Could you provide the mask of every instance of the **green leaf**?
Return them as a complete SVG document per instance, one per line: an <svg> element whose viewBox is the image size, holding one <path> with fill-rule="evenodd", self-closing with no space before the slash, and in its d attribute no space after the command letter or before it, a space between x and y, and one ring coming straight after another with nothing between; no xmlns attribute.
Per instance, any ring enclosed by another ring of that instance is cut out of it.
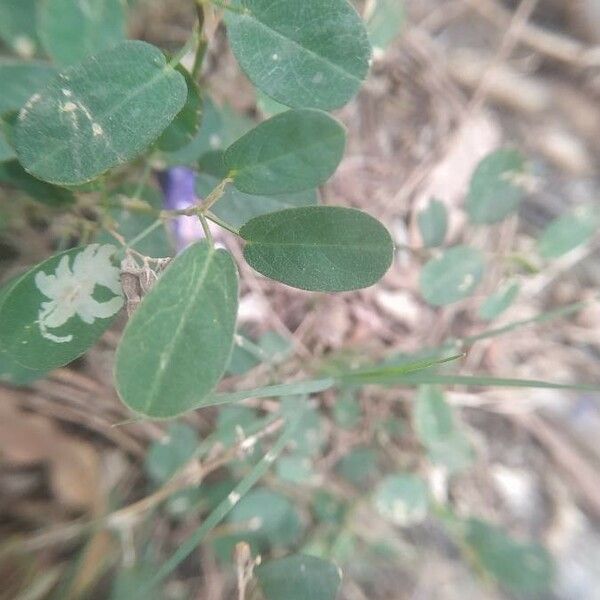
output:
<svg viewBox="0 0 600 600"><path fill-rule="evenodd" d="M403 357L398 361L394 360L386 363L381 366L375 366L352 370L338 374L339 380L346 384L358 385L375 384L385 384L399 379L408 374L421 372L436 366L444 364L461 358L464 354L458 354L447 356L447 352L443 348L432 353L426 353L424 358L408 357Z"/></svg>
<svg viewBox="0 0 600 600"><path fill-rule="evenodd" d="M550 259L559 257L587 242L593 237L600 225L600 212L595 204L583 204L572 211L552 221L543 233L538 243L538 249L543 258Z"/></svg>
<svg viewBox="0 0 600 600"><path fill-rule="evenodd" d="M439 388L428 386L422 386L417 395L414 412L414 427L420 441L427 450L429 458L433 463L445 466L451 474L465 469L472 463L473 455L472 449L466 437L455 425L455 416L451 408L446 402L443 394Z"/></svg>
<svg viewBox="0 0 600 600"><path fill-rule="evenodd" d="M492 224L501 221L517 209L523 196L523 190L518 181L518 177L524 173L524 160L520 153L511 149L500 149L485 157L478 165L472 177L466 204L466 208L471 222L475 224Z"/></svg>
<svg viewBox="0 0 600 600"><path fill-rule="evenodd" d="M225 165L237 188L249 194L262 195L275 195L312 189L324 183L333 174L341 160L345 146L345 131L342 125L327 114L317 110L305 109L286 111L262 123L247 133L228 148L224 156Z"/></svg>
<svg viewBox="0 0 600 600"><path fill-rule="evenodd" d="M511 306L517 297L520 290L520 286L518 283L514 282L488 297L479 309L479 317L485 320L491 320L497 318Z"/></svg>
<svg viewBox="0 0 600 600"><path fill-rule="evenodd" d="M362 487L371 482L376 476L378 471L377 460L377 453L373 448L360 446L353 449L344 456L335 467L341 477L342 477L358 487Z"/></svg>
<svg viewBox="0 0 600 600"><path fill-rule="evenodd" d="M241 401L250 398L262 398L299 395L304 394L317 393L329 389L335 385L335 380L332 378L323 378L323 379L300 381L295 383L275 385L229 393L213 394L194 406L199 409L204 406L221 405Z"/></svg>
<svg viewBox="0 0 600 600"><path fill-rule="evenodd" d="M322 559L307 555L294 555L267 562L256 569L256 575L267 600L335 600L341 583L341 571L334 564Z"/></svg>
<svg viewBox="0 0 600 600"><path fill-rule="evenodd" d="M244 257L255 270L268 277L297 288L313 291L348 291L367 287L377 282L388 271L393 259L393 244L390 234L381 223L369 215L358 210L338 207L307 207L285 210L254 218L240 229L240 235L247 243L244 249Z"/></svg>
<svg viewBox="0 0 600 600"><path fill-rule="evenodd" d="M123 0L40 0L38 15L38 30L43 45L48 54L57 63L63 66L79 63L89 56L110 48L125 40L125 14Z"/></svg>
<svg viewBox="0 0 600 600"><path fill-rule="evenodd" d="M414 412L414 423L416 432L421 442L426 446L437 443L441 439L451 434L454 429L454 423L452 411L450 407L446 402L440 389L432 386L421 386L416 400Z"/></svg>
<svg viewBox="0 0 600 600"><path fill-rule="evenodd" d="M471 551L477 565L487 571L504 587L516 593L534 594L548 590L552 583L554 568L552 558L542 546L534 543L524 543L512 539L501 529L476 519L470 519L466 524L465 541Z"/></svg>
<svg viewBox="0 0 600 600"><path fill-rule="evenodd" d="M167 65L159 49L140 41L130 41L91 57L79 65L67 68L55 78L43 89L32 96L21 111L16 132L16 146L21 164L33 175L47 181L60 184L77 184L90 181L110 168L128 161L143 152L160 134L183 107L188 92L183 76Z"/></svg>
<svg viewBox="0 0 600 600"><path fill-rule="evenodd" d="M432 199L428 207L419 213L417 219L421 236L425 247L434 247L442 245L446 236L448 224L447 210L444 204L438 200Z"/></svg>
<svg viewBox="0 0 600 600"><path fill-rule="evenodd" d="M315 457L319 455L327 439L322 416L319 412L309 405L306 398L298 397L288 397L282 399L282 405L281 409L283 414L293 416L300 412L302 417L290 442L289 446L296 454L306 456Z"/></svg>
<svg viewBox="0 0 600 600"><path fill-rule="evenodd" d="M186 69L179 65L175 68L185 79L187 87L187 99L184 106L171 123L162 134L158 140L157 145L160 150L167 152L173 152L184 148L193 141L200 128L202 119L202 100L198 85Z"/></svg>
<svg viewBox="0 0 600 600"><path fill-rule="evenodd" d="M402 0L375 0L372 4L373 8L367 19L367 29L371 43L376 50L385 50L396 38L403 27L406 19L404 1Z"/></svg>
<svg viewBox="0 0 600 600"><path fill-rule="evenodd" d="M233 52L245 73L258 88L282 104L296 108L309 107L329 110L343 106L356 94L368 72L371 50L364 23L347 0L304 0L300 3L274 2L270 0L234 0L225 16L229 40Z"/></svg>
<svg viewBox="0 0 600 600"><path fill-rule="evenodd" d="M155 257L168 257L173 255L173 245L169 239L165 225L161 223L147 235L142 235L157 221L157 217L152 214L132 211L114 206L107 210L108 215L116 222L116 230L128 243L135 242L130 247L146 256ZM138 199L147 202L149 206L157 210L162 210L162 196L155 188L145 187L139 190L135 185L127 184L115 190L114 195L117 204L125 200L132 199L137 193ZM99 236L98 241L102 243L106 243L113 238L106 231Z"/></svg>
<svg viewBox="0 0 600 600"><path fill-rule="evenodd" d="M276 466L277 477L281 480L289 483L300 484L305 484L309 482L314 475L313 466L311 459L301 453L297 453L281 457Z"/></svg>
<svg viewBox="0 0 600 600"><path fill-rule="evenodd" d="M461 385L479 387L499 387L522 388L545 389L572 390L600 392L600 386L588 384L564 384L537 380L502 378L497 377L470 375L455 375L451 374L447 375L423 371L399 376L395 382L399 384L410 385L430 384L447 385Z"/></svg>
<svg viewBox="0 0 600 600"><path fill-rule="evenodd" d="M354 429L359 423L362 417L362 410L358 400L353 390L347 389L341 392L333 407L333 416L335 421L338 426L344 429Z"/></svg>
<svg viewBox="0 0 600 600"><path fill-rule="evenodd" d="M0 164L0 184L4 184L18 189L37 201L50 206L61 206L74 203L75 198L72 192L66 189L44 182L28 174L16 160Z"/></svg>
<svg viewBox="0 0 600 600"><path fill-rule="evenodd" d="M36 30L36 13L38 0L2 0L0 3L0 38L6 42L16 53L24 57L29 58L35 55L37 49L38 41Z"/></svg>
<svg viewBox="0 0 600 600"><path fill-rule="evenodd" d="M6 382L12 385L19 386L25 386L39 379L43 378L47 375L47 371L41 370L34 370L26 368L12 360L7 353L0 351L0 382Z"/></svg>
<svg viewBox="0 0 600 600"><path fill-rule="evenodd" d="M259 196L244 193L229 185L220 200L212 207L211 211L230 225L239 228L253 218L283 209L314 205L318 205L318 195L316 190L309 190L292 194L286 194L275 196ZM208 175L199 175L196 180L196 188L199 198L206 197L216 186L219 182L218 178Z"/></svg>
<svg viewBox="0 0 600 600"><path fill-rule="evenodd" d="M10 112L20 110L32 94L43 88L56 73L55 68L46 63L38 62L28 62L4 59L0 61L0 81L2 81L2 94L0 94L0 116Z"/></svg>
<svg viewBox="0 0 600 600"><path fill-rule="evenodd" d="M111 258L115 251L113 246L92 244L83 248L72 249L52 257L29 271L12 284L0 304L0 346L13 360L26 367L36 370L49 370L67 364L85 352L104 332L111 324L123 303L119 278L119 269L112 265Z"/></svg>
<svg viewBox="0 0 600 600"><path fill-rule="evenodd" d="M0 163L1 163L13 160L16 156L14 151L12 147L6 139L4 132L0 128Z"/></svg>
<svg viewBox="0 0 600 600"><path fill-rule="evenodd" d="M172 423L169 428L165 439L155 441L151 446L146 457L145 466L146 471L155 484L159 485L165 483L183 466L192 458L199 444L199 439L194 429L183 423Z"/></svg>
<svg viewBox="0 0 600 600"><path fill-rule="evenodd" d="M156 566L148 563L143 563L135 566L124 568L117 570L109 598L109 600L132 600L142 585L152 577L156 571ZM147 600L159 600L162 596L158 593L146 593L144 597Z"/></svg>
<svg viewBox="0 0 600 600"><path fill-rule="evenodd" d="M411 474L401 474L386 477L377 487L373 498L375 506L382 517L399 526L407 526L416 524L423 521L426 517L429 509L429 498L427 486L421 478Z"/></svg>
<svg viewBox="0 0 600 600"><path fill-rule="evenodd" d="M191 246L176 258L159 279L129 321L117 350L115 370L116 387L123 402L135 412L154 418L170 418L201 405L218 382L227 367L232 347L238 300L237 272L231 256L223 250L215 250L204 241Z"/></svg>
<svg viewBox="0 0 600 600"><path fill-rule="evenodd" d="M264 488L260 488L250 492L241 498L230 513L227 520L239 533L221 537L216 543L218 555L229 558L236 543L243 540L248 542L254 552L263 552L272 547L286 547L296 542L301 534L302 528L300 517L296 509L289 499L281 494Z"/></svg>
<svg viewBox="0 0 600 600"><path fill-rule="evenodd" d="M470 295L481 281L484 271L484 261L480 251L464 246L456 246L444 252L440 257L430 260L424 267L421 273L420 282L421 292L428 303L435 306L444 306L463 299Z"/></svg>

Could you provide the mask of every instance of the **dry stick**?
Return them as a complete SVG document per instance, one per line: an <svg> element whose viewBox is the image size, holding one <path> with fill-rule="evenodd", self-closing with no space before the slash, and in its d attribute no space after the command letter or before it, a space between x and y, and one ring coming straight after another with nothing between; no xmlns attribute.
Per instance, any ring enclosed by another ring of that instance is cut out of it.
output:
<svg viewBox="0 0 600 600"><path fill-rule="evenodd" d="M467 108L467 112L471 114L481 108L488 94L497 67L506 61L518 43L520 34L528 21L537 5L539 0L522 0L510 22L507 30L503 37L500 47L488 69L474 93Z"/></svg>
<svg viewBox="0 0 600 600"><path fill-rule="evenodd" d="M517 33L519 40L534 50L553 59L579 67L592 67L600 65L600 46L588 47L570 37L549 31L533 24L525 23ZM508 10L492 0L463 0L467 5L478 13L484 18L497 26L506 27L510 21L511 17Z"/></svg>

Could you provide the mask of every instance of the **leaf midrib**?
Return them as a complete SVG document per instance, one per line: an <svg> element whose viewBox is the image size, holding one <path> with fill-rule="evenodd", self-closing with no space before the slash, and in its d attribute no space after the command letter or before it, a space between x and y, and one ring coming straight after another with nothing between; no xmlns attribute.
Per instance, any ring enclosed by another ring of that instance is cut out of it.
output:
<svg viewBox="0 0 600 600"><path fill-rule="evenodd" d="M331 67L335 71L350 79L359 85L362 83L362 79L335 63L323 56L318 54L311 49L286 36L276 29L258 19L253 13L248 12L239 18L248 18L269 32L272 32L275 36L287 41L294 46L306 52L319 61Z"/></svg>
<svg viewBox="0 0 600 600"><path fill-rule="evenodd" d="M149 410L153 403L157 389L161 387L163 382L163 378L169 364L181 331L186 324L189 314L196 306L196 301L198 297L203 290L203 285L207 277L213 258L216 254L216 250L212 247L209 247L204 266L195 286L194 291L191 296L187 297L188 303L180 318L174 333L170 341L159 357L159 362L157 372L148 395L148 399L142 412L149 415ZM167 357L164 368L159 367L163 361L163 357ZM192 278L192 273L189 277Z"/></svg>
<svg viewBox="0 0 600 600"><path fill-rule="evenodd" d="M268 159L260 162L246 163L246 165L236 170L234 179L251 171L257 167L265 167L271 164L298 154L298 148L303 151L310 150L317 146L323 145L327 145L330 141L335 139L343 131L333 131L333 128L330 133L314 140L307 144L300 146L296 146L295 148ZM236 142L226 152L225 160L228 164L227 155L228 151L235 148ZM253 132L250 132L246 135L250 136ZM336 128L338 125L336 121Z"/></svg>
<svg viewBox="0 0 600 600"><path fill-rule="evenodd" d="M360 249L365 248L369 249L376 248L387 249L388 245L381 242L366 243L356 244L356 242L350 241L346 244L329 242L323 243L317 242L313 244L284 242L280 243L276 242L267 242L245 239L247 243L247 246L257 245L269 247L292 247L316 249L321 248L337 248L341 249L356 248Z"/></svg>

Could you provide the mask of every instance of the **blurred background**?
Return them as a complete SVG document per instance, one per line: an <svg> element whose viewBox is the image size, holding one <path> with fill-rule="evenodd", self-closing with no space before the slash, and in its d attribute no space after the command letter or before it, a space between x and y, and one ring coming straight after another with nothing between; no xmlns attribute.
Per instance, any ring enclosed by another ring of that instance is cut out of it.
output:
<svg viewBox="0 0 600 600"><path fill-rule="evenodd" d="M323 203L360 207L384 221L399 247L393 267L378 285L358 292L333 295L303 293L263 279L243 265L239 330L250 343L237 346L224 388L246 387L347 364L417 354L450 338L464 338L582 300L590 302L565 317L540 322L471 344L459 372L552 381L599 383L600 329L598 238L593 229L575 248L550 261L539 257L535 243L551 221L582 206L598 207L600 200L600 2L596 0L369 0L356 6L370 23L375 49L371 73L359 96L337 114L349 130L349 147L338 172L322 191ZM249 540L254 555L281 556L295 549L333 559L345 573L340 597L347 600L551 598L565 600L600 599L600 409L597 392L454 387L442 390L369 387L311 397L312 419L273 470L156 594L156 598L238 599L236 541ZM257 457L225 452L274 409L271 401L249 401L240 406L199 410L172 423L130 422L111 384L112 361L124 320L77 362L34 381L4 381L0 392L0 599L129 598L138 581L169 557ZM201 83L210 98L199 144L208 152L224 145L274 110L268 99L256 95L228 49L223 26L215 15L207 23L210 41ZM469 243L487 254L491 265L474 296L445 308L429 307L419 292L419 273L432 251L424 247L416 218L433 197L444 203L450 221L445 244ZM0 276L2 280L47 256L74 228L69 216L52 217L43 206L0 179ZM518 214L485 229L468 224L463 206L473 171L484 156L506 146L517 148L527 159L526 195ZM192 0L140 0L129 2L129 35L174 52L187 41L196 18ZM209 473L202 483L163 496L164 486L205 440ZM508 280L520 282L519 294L503 313L488 320L479 312L482 301ZM36 55L35 30L9 31L0 24L3 56ZM431 440L431 423L448 416L457 432L452 444L444 447ZM185 155L156 157L155 170L189 162ZM239 241L224 233L219 240L239 256Z"/></svg>

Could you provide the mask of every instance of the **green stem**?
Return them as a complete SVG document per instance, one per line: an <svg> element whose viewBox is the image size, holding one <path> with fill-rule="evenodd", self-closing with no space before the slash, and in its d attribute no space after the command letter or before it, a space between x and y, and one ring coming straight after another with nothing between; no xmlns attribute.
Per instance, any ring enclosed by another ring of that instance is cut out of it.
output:
<svg viewBox="0 0 600 600"><path fill-rule="evenodd" d="M149 226L129 242L128 241L127 247L130 248L134 246L163 224L162 220L158 219Z"/></svg>
<svg viewBox="0 0 600 600"><path fill-rule="evenodd" d="M201 212L204 214L224 195L226 186L234 180L230 177L226 177L213 189L205 199L201 206Z"/></svg>
<svg viewBox="0 0 600 600"><path fill-rule="evenodd" d="M200 221L205 234L206 238L209 243L211 247L214 246L214 241L210 229L209 224L206 218L200 211L197 215Z"/></svg>
<svg viewBox="0 0 600 600"><path fill-rule="evenodd" d="M198 44L198 39L199 35L197 26L195 26L193 30L192 34L186 43L173 57L168 63L170 67L175 67L180 64L181 60Z"/></svg>
<svg viewBox="0 0 600 600"><path fill-rule="evenodd" d="M205 19L205 11L203 2L201 0L197 0L196 4L198 19L198 25L199 37L193 67L191 73L193 79L197 80L200 73L208 45L208 40L204 31Z"/></svg>
<svg viewBox="0 0 600 600"><path fill-rule="evenodd" d="M205 538L227 515L244 495L248 493L265 474L287 445L295 431L301 416L301 414L288 423L282 434L270 450L266 453L258 464L240 482L234 489L210 514L196 530L156 572L132 597L136 599L146 597L150 591L167 577L192 553Z"/></svg>
<svg viewBox="0 0 600 600"><path fill-rule="evenodd" d="M224 229L238 236L239 236L239 231L231 225L221 219L216 215L210 211L207 211L205 214L206 218L213 222Z"/></svg>

